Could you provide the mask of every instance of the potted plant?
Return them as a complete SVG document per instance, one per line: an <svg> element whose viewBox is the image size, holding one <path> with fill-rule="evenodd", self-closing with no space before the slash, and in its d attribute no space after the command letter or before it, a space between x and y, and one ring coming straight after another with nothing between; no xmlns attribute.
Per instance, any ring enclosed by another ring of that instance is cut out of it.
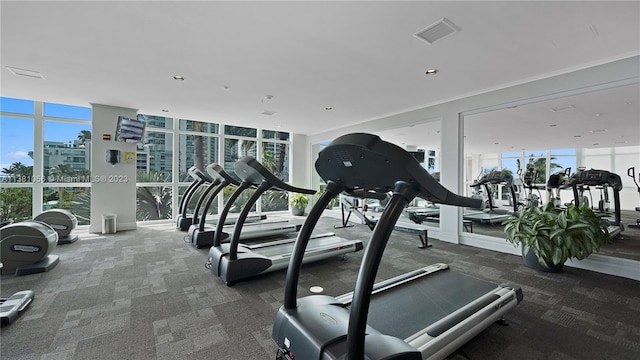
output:
<svg viewBox="0 0 640 360"><path fill-rule="evenodd" d="M611 237L608 231L608 222L604 218L607 214L596 214L589 207L581 205L577 208L573 203L564 209L555 207L550 203L545 207L536 207L528 208L516 214L512 215L503 222L506 239L515 245L521 245L525 265L544 271L553 272L561 271L566 260L575 258L581 260L598 250L604 243L611 242Z"/></svg>
<svg viewBox="0 0 640 360"><path fill-rule="evenodd" d="M298 193L294 193L294 194L290 196L289 203L291 206L291 211L293 215L299 216L303 216L305 212L306 207L309 203L309 197L305 194Z"/></svg>

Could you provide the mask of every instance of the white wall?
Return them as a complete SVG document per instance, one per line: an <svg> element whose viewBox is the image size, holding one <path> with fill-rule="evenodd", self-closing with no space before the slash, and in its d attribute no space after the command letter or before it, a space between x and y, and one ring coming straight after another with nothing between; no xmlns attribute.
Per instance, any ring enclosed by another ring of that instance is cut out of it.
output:
<svg viewBox="0 0 640 360"><path fill-rule="evenodd" d="M117 231L136 229L136 162L130 163L125 163L123 157L123 151L136 152L136 144L113 141L117 124L118 117L123 116L136 119L137 110L133 109L96 104L92 104L92 135L91 170L92 179L91 200L91 223L89 231L93 233L102 232L102 214L117 214ZM106 160L106 152L109 148L121 151L121 162L112 166ZM103 134L111 134L111 140L107 141L102 139Z"/></svg>

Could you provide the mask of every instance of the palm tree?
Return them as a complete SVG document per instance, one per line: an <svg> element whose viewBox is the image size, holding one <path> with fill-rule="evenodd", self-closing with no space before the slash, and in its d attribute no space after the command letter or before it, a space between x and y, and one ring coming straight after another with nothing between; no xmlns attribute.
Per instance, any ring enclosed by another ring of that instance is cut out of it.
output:
<svg viewBox="0 0 640 360"><path fill-rule="evenodd" d="M91 140L91 131L89 130L81 130L78 135L77 138L81 143L82 144L84 145L87 140Z"/></svg>
<svg viewBox="0 0 640 360"><path fill-rule="evenodd" d="M91 192L91 188L82 188L73 192L73 198L67 205L67 209L73 213L76 217L78 221L78 225L89 225L91 220L90 215Z"/></svg>
<svg viewBox="0 0 640 360"><path fill-rule="evenodd" d="M58 165L50 169L50 176L55 177L55 181L62 180L58 182L67 182L64 180L71 176L75 175L75 172L69 164L58 164ZM65 195L64 192L64 187L60 186L58 192L58 208L66 208L64 202Z"/></svg>
<svg viewBox="0 0 640 360"><path fill-rule="evenodd" d="M546 172L546 157L535 157L534 154L529 154L529 162L526 168L533 167L537 173L535 180L534 178L534 183L541 184L546 184L547 175ZM562 166L554 162L550 162L550 173L553 174L556 169L562 169ZM554 160L556 158L551 156L550 160Z"/></svg>
<svg viewBox="0 0 640 360"><path fill-rule="evenodd" d="M195 146L194 166L202 171L204 168L204 156L203 135L194 135L194 148ZM204 129L204 123L199 121L193 121L193 131L195 132L202 133Z"/></svg>
<svg viewBox="0 0 640 360"><path fill-rule="evenodd" d="M27 166L24 164L20 162L15 162L11 164L9 168L3 168L2 171L3 174L11 176L18 176L31 177L33 174L33 166Z"/></svg>
<svg viewBox="0 0 640 360"><path fill-rule="evenodd" d="M255 154L255 152L256 142L252 140L241 140L240 148L240 152L242 156L246 156L248 155Z"/></svg>
<svg viewBox="0 0 640 360"><path fill-rule="evenodd" d="M172 216L172 194L170 186L145 187L141 186L136 188L136 200L137 204L136 217L137 221L141 221L163 219L170 219ZM166 177L161 172L155 171L146 172L138 169L137 176L137 182L166 182Z"/></svg>

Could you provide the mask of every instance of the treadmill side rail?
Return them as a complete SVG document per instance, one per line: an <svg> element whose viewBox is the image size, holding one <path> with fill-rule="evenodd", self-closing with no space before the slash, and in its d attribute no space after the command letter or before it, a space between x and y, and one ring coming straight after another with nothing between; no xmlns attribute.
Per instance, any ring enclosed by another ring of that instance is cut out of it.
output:
<svg viewBox="0 0 640 360"><path fill-rule="evenodd" d="M424 360L436 360L445 358L481 332L500 319L507 313L514 309L522 299L522 293L519 287L501 285L493 292L487 294L476 301L433 324L427 328L405 340L420 351ZM464 314L464 320L458 321L459 314ZM487 303L487 299L493 299L493 301Z"/></svg>

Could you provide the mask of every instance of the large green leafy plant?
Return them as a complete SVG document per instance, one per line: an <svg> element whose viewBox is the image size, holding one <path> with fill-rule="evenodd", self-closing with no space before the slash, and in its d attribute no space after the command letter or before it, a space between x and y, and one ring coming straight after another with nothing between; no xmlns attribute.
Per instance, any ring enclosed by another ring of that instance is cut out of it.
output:
<svg viewBox="0 0 640 360"><path fill-rule="evenodd" d="M522 245L523 255L530 251L534 252L540 264L546 268L552 265L563 265L566 260L575 258L581 261L595 251L599 251L600 247L604 244L611 241L611 237L608 231L608 222L605 218L606 214L595 213L587 206L576 207L573 203L564 209L556 208L551 203L542 208L536 207L527 209L511 216L503 222L505 232L507 240L515 245Z"/></svg>

